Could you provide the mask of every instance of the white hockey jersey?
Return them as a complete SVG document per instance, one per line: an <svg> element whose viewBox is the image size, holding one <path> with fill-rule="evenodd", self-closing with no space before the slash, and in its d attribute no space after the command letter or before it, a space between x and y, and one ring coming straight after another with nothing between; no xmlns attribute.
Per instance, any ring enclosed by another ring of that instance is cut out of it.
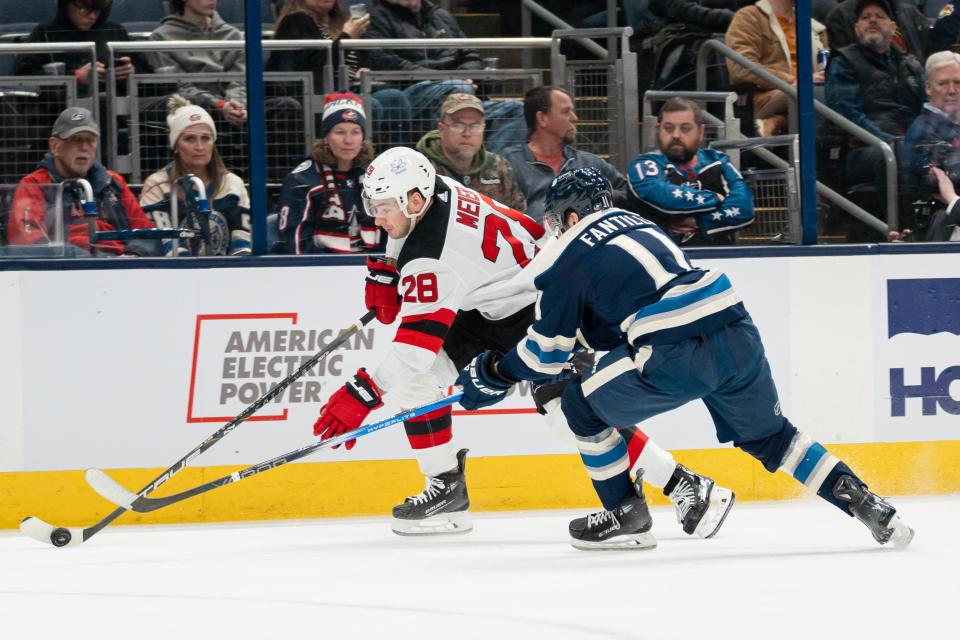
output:
<svg viewBox="0 0 960 640"><path fill-rule="evenodd" d="M465 186L448 177L438 176L431 206L402 242L397 256L402 304L399 326L391 352L373 376L380 389L387 390L413 373L425 371L430 368L458 311L475 309L485 317L494 320L503 319L535 303L536 292L528 278L515 278L538 251L538 244L546 241L543 227L531 218Z"/></svg>

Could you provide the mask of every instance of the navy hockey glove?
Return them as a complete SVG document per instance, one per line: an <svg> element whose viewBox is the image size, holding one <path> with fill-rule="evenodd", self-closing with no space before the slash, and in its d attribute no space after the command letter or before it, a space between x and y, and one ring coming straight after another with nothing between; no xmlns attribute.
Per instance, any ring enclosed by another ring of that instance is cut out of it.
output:
<svg viewBox="0 0 960 640"><path fill-rule="evenodd" d="M496 404L505 397L512 387L517 381L506 376L499 371L497 365L504 355L495 351L486 351L477 356L467 365L462 370L455 384L461 386L463 390L463 396L460 401L461 406L468 410L475 410Z"/></svg>

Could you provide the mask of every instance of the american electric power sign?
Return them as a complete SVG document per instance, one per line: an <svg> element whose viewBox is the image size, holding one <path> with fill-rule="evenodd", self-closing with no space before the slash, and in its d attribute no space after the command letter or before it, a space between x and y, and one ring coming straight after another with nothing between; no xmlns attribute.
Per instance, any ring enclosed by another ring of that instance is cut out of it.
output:
<svg viewBox="0 0 960 640"><path fill-rule="evenodd" d="M187 413L187 422L223 422L229 420L297 370L338 336L338 328L308 328L298 326L298 313L261 313L257 314L209 314L196 317ZM314 404L318 408L327 395L366 362L367 366L377 361L372 354L376 329L369 327L358 330L344 345L329 354L287 387L274 401L248 420L253 421L287 420L289 405Z"/></svg>
<svg viewBox="0 0 960 640"><path fill-rule="evenodd" d="M309 328L299 323L297 312L282 313L204 314L196 316L186 417L188 423L227 422L297 370L338 336L340 328ZM327 397L361 367L373 370L386 354L395 329L371 326L361 329L283 390L272 402L250 417L247 421L286 421L291 407L312 405L311 411L318 410ZM520 383L501 407L469 413L475 415L535 414L529 383Z"/></svg>
<svg viewBox="0 0 960 640"><path fill-rule="evenodd" d="M918 279L887 279L887 342L882 355L889 363L889 409L891 418L946 416L960 414L960 278L922 278Z"/></svg>

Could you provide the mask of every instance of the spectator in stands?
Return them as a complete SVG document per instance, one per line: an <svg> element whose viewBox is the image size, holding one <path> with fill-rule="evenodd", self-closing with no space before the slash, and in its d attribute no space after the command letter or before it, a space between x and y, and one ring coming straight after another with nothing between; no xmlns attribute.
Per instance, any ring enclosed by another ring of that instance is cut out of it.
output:
<svg viewBox="0 0 960 640"><path fill-rule="evenodd" d="M129 34L122 25L109 21L112 0L57 0L57 14L53 21L37 25L26 39L27 43L61 43L94 42L96 46L96 65L92 64L86 52L65 52L38 54L25 54L18 56L16 74L21 75L45 75L44 65L58 62L64 64L64 74L73 75L76 79L81 97L88 94L92 67L101 86L105 83L106 71L110 54L106 44L112 41L130 41ZM123 81L137 70L150 71L149 65L145 57L139 54L117 56L115 63L115 73L118 81Z"/></svg>
<svg viewBox="0 0 960 640"><path fill-rule="evenodd" d="M597 168L610 182L614 191L615 200L622 203L626 196L626 181L623 175L614 167L594 154L574 148L577 117L571 96L565 90L551 86L541 86L527 91L524 101L524 114L527 127L527 143L508 148L503 154L510 164L527 202L526 214L539 221L543 219L545 197L553 179L562 172L583 167Z"/></svg>
<svg viewBox="0 0 960 640"><path fill-rule="evenodd" d="M284 179L280 199L279 229L281 241L280 252L301 254L316 253L348 253L382 251L386 237L367 214L361 199L363 174L374 155L373 145L367 137L368 123L360 100L354 93L329 94L325 101L319 139L315 142L311 157L300 164Z"/></svg>
<svg viewBox="0 0 960 640"><path fill-rule="evenodd" d="M665 26L666 22L652 11L651 5L656 3L656 0L622 0L618 18L616 24L623 26L628 26L633 29L635 37L648 37L653 35ZM582 27L587 28L605 28L609 23L606 9L589 16L582 21Z"/></svg>
<svg viewBox="0 0 960 640"><path fill-rule="evenodd" d="M935 204L924 212L928 215L915 220L915 230L922 240L933 241L960 240L960 234L957 230L960 223L960 203L953 180L960 181L960 55L949 51L941 51L931 55L925 64L926 86L929 101L907 131L902 161L905 187L909 192L934 199Z"/></svg>
<svg viewBox="0 0 960 640"><path fill-rule="evenodd" d="M169 97L169 114L167 118L173 161L145 179L139 202L158 228L192 228L189 219L190 212L197 215L196 199L199 195L186 177L195 176L203 182L209 207L209 234L207 238L200 237L195 240L195 246L179 245L178 252L209 256L230 255L250 255L251 249L250 199L242 179L227 169L216 146L217 131L214 121L207 111L178 95ZM170 196L173 184L177 184L177 224L173 222ZM165 254L172 255L174 244L170 242L164 245Z"/></svg>
<svg viewBox="0 0 960 640"><path fill-rule="evenodd" d="M648 58L639 70L642 82L645 75L650 74L649 84L652 88L660 90L695 90L696 61L703 43L726 31L737 7L736 0L651 0L649 9L667 24L643 46L650 49L652 60ZM718 73L723 67L722 58L714 56L713 62L707 68L707 88L717 88L726 84L725 74Z"/></svg>
<svg viewBox="0 0 960 640"><path fill-rule="evenodd" d="M243 40L243 33L220 18L216 11L216 0L169 0L171 15L166 16L150 36L150 40L203 40L236 41ZM180 49L154 53L153 64L155 68L177 73L225 73L245 71L245 55L243 50L190 50ZM182 82L177 91L192 103L219 114L228 124L241 125L247 121L246 100L247 96L245 84L239 80L215 84L208 83L200 85L189 82Z"/></svg>
<svg viewBox="0 0 960 640"><path fill-rule="evenodd" d="M55 121L49 140L49 150L36 170L21 180L15 193L7 230L9 244L14 245L44 244L51 241L56 224L55 216L62 216L67 242L83 251L96 255L154 256L160 253L159 241L139 239L99 241L91 247L90 231L119 231L154 228L120 174L105 168L96 158L100 129L89 110L78 107L70 107L63 111ZM87 180L92 188L97 217L92 219L86 217L81 202L79 190L68 188L63 189L61 211L54 211L57 189L52 186L81 178Z"/></svg>
<svg viewBox="0 0 960 640"><path fill-rule="evenodd" d="M711 33L722 33L726 31L737 7L737 0L651 0L649 6L653 13L665 21L668 26L675 25L686 29Z"/></svg>
<svg viewBox="0 0 960 640"><path fill-rule="evenodd" d="M485 113L482 102L473 94L453 93L441 105L437 129L426 134L418 143L416 149L430 159L438 174L451 177L465 185L511 208L521 211L526 210L526 201L509 163L502 157L484 148Z"/></svg>
<svg viewBox="0 0 960 640"><path fill-rule="evenodd" d="M277 179L304 154L302 107L292 96L270 95L271 85L266 86L268 94L264 102L269 145L267 169L269 179ZM173 15L166 16L150 36L150 40L204 40L237 41L243 40L243 33L223 20L216 11L216 0L168 0ZM243 78L221 82L206 82L196 83L186 80L179 82L178 93L194 104L202 107L212 114L215 120L229 125L233 128L241 127L247 120L247 93ZM241 73L245 72L245 54L244 50L188 49L178 49L155 53L154 68L181 74L208 74ZM246 147L243 141L227 135L228 140L221 143L221 151L236 161L246 157ZM147 108L149 112L145 119L163 120L166 116L166 99Z"/></svg>
<svg viewBox="0 0 960 640"><path fill-rule="evenodd" d="M911 53L919 60L924 60L930 49L930 32L928 20L912 1L892 0L887 3L888 16L892 21L891 46L901 54ZM830 46L835 50L856 43L859 39L856 26L860 13L860 0L843 0L827 17L826 24Z"/></svg>
<svg viewBox="0 0 960 640"><path fill-rule="evenodd" d="M930 32L930 52L944 51L952 49L960 40L960 12L956 12L955 3L948 3L943 6Z"/></svg>
<svg viewBox="0 0 960 640"><path fill-rule="evenodd" d="M642 154L635 158L628 170L630 192L643 206L638 212L656 222L681 246L731 245L736 243L735 230L750 224L754 221L753 196L748 186L727 154L702 146L704 132L703 115L699 104L683 98L671 98L665 102L658 115L658 151Z"/></svg>
<svg viewBox="0 0 960 640"><path fill-rule="evenodd" d="M340 42L345 39L360 39L367 31L370 21L370 13L361 18L348 17L341 0L286 0L279 15L274 38L288 40L304 39L321 40L333 40L332 54L335 61L339 60ZM388 88L374 91L372 98L372 122L376 139L387 146L408 144L411 115L409 100L401 90ZM272 52L266 66L267 71L312 71L314 78L314 91L319 94L324 92L323 70L328 61L326 49L306 48L301 50ZM348 72L348 78L336 78L335 85L338 89L359 92L359 70L361 63L358 50L347 50L345 61ZM386 118L381 105L385 102L391 107L390 117ZM339 64L334 64L335 73L339 73Z"/></svg>
<svg viewBox="0 0 960 640"><path fill-rule="evenodd" d="M905 134L907 128L920 111L925 100L922 64L911 54L904 54L890 44L896 27L893 21L893 11L888 0L858 0L856 28L857 42L838 49L834 48L828 68L825 89L827 104L843 116L892 146L896 138ZM859 146L850 150L845 161L845 181L848 186L867 183L873 185L873 212L881 219L886 219L886 184L883 152L876 147ZM871 235L851 238L853 240L877 240Z"/></svg>
<svg viewBox="0 0 960 640"><path fill-rule="evenodd" d="M339 45L342 40L362 38L370 25L370 14L360 18L351 18L344 9L340 0L286 0L278 16L274 38L281 40L333 40L331 52L334 62L334 72L338 73ZM305 48L298 50L272 52L266 66L267 71L299 71L308 70L313 72L315 92L323 93L323 70L328 61L327 49ZM336 86L345 90L353 86L357 82L360 60L357 50L347 50L345 59L349 78L338 78L335 82Z"/></svg>
<svg viewBox="0 0 960 640"><path fill-rule="evenodd" d="M756 4L744 7L737 11L725 35L726 44L739 53L789 84L796 84L796 25L794 0L759 0ZM788 99L786 94L761 77L728 59L726 63L731 84L749 84L757 90L752 94L754 116L757 120L757 132L763 136L775 135L787 132ZM816 69L819 51L827 48L825 26L815 20L811 20L814 73L812 81L819 84L824 82L824 71Z"/></svg>
<svg viewBox="0 0 960 640"><path fill-rule="evenodd" d="M838 0L813 0L811 4L811 11L813 19L818 21L825 25L829 14L838 4Z"/></svg>
<svg viewBox="0 0 960 640"><path fill-rule="evenodd" d="M465 34L452 14L426 0L385 0L373 9L371 25L365 36L371 39L411 39L464 38ZM414 72L425 70L483 70L485 64L475 49L464 47L453 47L444 49L376 49L369 52L369 66L376 70L400 70ZM414 131L424 132L435 128L436 114L441 103L450 93L477 93L473 80L446 80L442 81L422 81L404 89L414 114ZM489 101L484 104L488 129L486 139L488 148L497 152L523 139L522 105L517 101ZM389 113L394 106L384 100L383 108Z"/></svg>

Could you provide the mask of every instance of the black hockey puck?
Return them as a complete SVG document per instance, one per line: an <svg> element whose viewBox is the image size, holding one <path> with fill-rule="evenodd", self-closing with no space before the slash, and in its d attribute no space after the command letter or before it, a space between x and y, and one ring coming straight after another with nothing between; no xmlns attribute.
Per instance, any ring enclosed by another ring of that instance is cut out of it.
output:
<svg viewBox="0 0 960 640"><path fill-rule="evenodd" d="M72 535L68 529L64 528L56 528L51 534L51 541L54 546L61 547L68 545L72 539Z"/></svg>

